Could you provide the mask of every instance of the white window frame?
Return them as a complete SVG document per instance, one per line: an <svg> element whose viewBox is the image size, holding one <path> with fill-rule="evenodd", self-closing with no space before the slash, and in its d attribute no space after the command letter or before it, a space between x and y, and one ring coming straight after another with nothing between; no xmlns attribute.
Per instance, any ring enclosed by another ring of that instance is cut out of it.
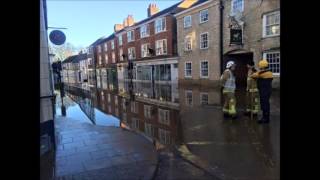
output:
<svg viewBox="0 0 320 180"><path fill-rule="evenodd" d="M150 57L150 52L149 54L148 45L150 49L150 46L151 48L150 43L144 43L146 44L142 44L141 47L141 56L142 58L147 57ZM146 50L146 57L145 55L145 48L144 50L145 45L147 47Z"/></svg>
<svg viewBox="0 0 320 180"><path fill-rule="evenodd" d="M111 48L113 51L115 47L114 43L114 40L112 40L111 43Z"/></svg>
<svg viewBox="0 0 320 180"><path fill-rule="evenodd" d="M108 50L107 46L107 42L105 43L104 44L104 51L107 51Z"/></svg>
<svg viewBox="0 0 320 180"><path fill-rule="evenodd" d="M209 21L209 10L208 9L204 9L200 11L199 12L199 20L200 24L204 23ZM207 12L208 16L207 20L202 20L202 12L203 12L206 11Z"/></svg>
<svg viewBox="0 0 320 180"><path fill-rule="evenodd" d="M108 63L108 54L105 54L105 61L107 65Z"/></svg>
<svg viewBox="0 0 320 180"><path fill-rule="evenodd" d="M101 53L101 46L99 46L101 45L97 46L98 49L98 53Z"/></svg>
<svg viewBox="0 0 320 180"><path fill-rule="evenodd" d="M153 137L154 135L154 129L151 123L146 123L145 121L145 132L148 136Z"/></svg>
<svg viewBox="0 0 320 180"><path fill-rule="evenodd" d="M128 59L131 60L136 59L136 56L135 47L131 47L129 48L128 49ZM131 50L132 48L133 50L134 54L133 52L134 56L134 58L132 55Z"/></svg>
<svg viewBox="0 0 320 180"><path fill-rule="evenodd" d="M116 95L115 94L114 99L115 105L118 105L118 96Z"/></svg>
<svg viewBox="0 0 320 180"><path fill-rule="evenodd" d="M156 19L154 23L155 34L166 31L166 17L163 17ZM158 22L161 21L161 30L159 31L158 32L157 26L157 22ZM164 21L164 28L162 25L163 24L162 21Z"/></svg>
<svg viewBox="0 0 320 180"><path fill-rule="evenodd" d="M113 50L112 55L112 63L115 63L116 59L115 61L115 52Z"/></svg>
<svg viewBox="0 0 320 180"><path fill-rule="evenodd" d="M138 129L139 130L140 129L139 124L140 124L139 121L141 121L137 118L132 118L132 125L134 129Z"/></svg>
<svg viewBox="0 0 320 180"><path fill-rule="evenodd" d="M167 125L170 125L170 111L166 109L164 109L158 108L158 117L159 123Z"/></svg>
<svg viewBox="0 0 320 180"><path fill-rule="evenodd" d="M207 32L203 32L205 33L201 33L199 37L200 37L200 45L200 49L208 49L209 47L209 33ZM203 48L202 46L201 48L202 44L202 35L205 35L203 34L207 34L207 47Z"/></svg>
<svg viewBox="0 0 320 180"><path fill-rule="evenodd" d="M200 104L203 105L208 105L209 103L209 94L206 92L200 92ZM205 94L208 98L207 99L207 104L203 104L203 99L202 98Z"/></svg>
<svg viewBox="0 0 320 180"><path fill-rule="evenodd" d="M112 112L111 105L109 105L108 107L108 111L111 115Z"/></svg>
<svg viewBox="0 0 320 180"><path fill-rule="evenodd" d="M207 60L201 60L200 63L200 78L205 78L205 79L209 78L209 61ZM207 62L208 65L207 70L208 68L207 72L208 70L208 75L207 76L203 76L202 73L202 62Z"/></svg>
<svg viewBox="0 0 320 180"><path fill-rule="evenodd" d="M140 38L150 37L148 36L150 35L149 28L149 24L145 24L141 26L140 29ZM146 31L143 31L144 30Z"/></svg>
<svg viewBox="0 0 320 180"><path fill-rule="evenodd" d="M122 39L122 35L121 34L118 38L119 44L120 47L123 43Z"/></svg>
<svg viewBox="0 0 320 180"><path fill-rule="evenodd" d="M98 57L99 65L103 64L102 63L102 58L100 54Z"/></svg>
<svg viewBox="0 0 320 180"><path fill-rule="evenodd" d="M192 16L190 15L186 15L188 16L184 16L183 19L184 28L188 28L192 26ZM190 18L190 22L189 20L190 24L185 23L189 21L186 21L186 18Z"/></svg>
<svg viewBox="0 0 320 180"><path fill-rule="evenodd" d="M280 28L281 22L279 22L279 34L275 34L269 35L266 34L266 29L267 25L266 24L267 16L279 14L280 17L280 12L281 11L272 11L274 12L267 13L263 15L263 23L262 28L263 26L263 33L262 31L263 35L263 38L271 37L280 36ZM279 21L281 21L281 20L279 16ZM269 25L267 26L271 26L273 25Z"/></svg>
<svg viewBox="0 0 320 180"><path fill-rule="evenodd" d="M108 101L110 104L111 100L111 96L110 93L106 94L108 95Z"/></svg>
<svg viewBox="0 0 320 180"><path fill-rule="evenodd" d="M128 113L124 112L122 114L122 120L125 122L127 122L127 114Z"/></svg>
<svg viewBox="0 0 320 180"><path fill-rule="evenodd" d="M186 90L185 93L185 100L186 106L191 106L192 108L193 104L193 95L192 90ZM188 98L187 94L188 94L191 93L191 104L189 104L188 100L187 96Z"/></svg>
<svg viewBox="0 0 320 180"><path fill-rule="evenodd" d="M282 71L281 70L281 57L280 50L276 50L272 51L267 51L263 53L263 58L267 60L269 64L270 67L270 64L277 64L275 63L270 63L268 59L267 58L267 54L270 54L279 53L279 71ZM274 72L273 73L272 71L273 75L278 76L280 76L280 72L278 73ZM271 69L270 69L271 71L273 70Z"/></svg>
<svg viewBox="0 0 320 180"><path fill-rule="evenodd" d="M123 56L123 48L119 48L119 57L120 61L123 61L124 60L122 54Z"/></svg>
<svg viewBox="0 0 320 180"><path fill-rule="evenodd" d="M234 6L234 1L239 1L237 0L231 0L231 7L230 11L231 9L230 15L233 16L235 15ZM239 10L240 13L241 11L241 14L244 10L244 0L242 0L242 6Z"/></svg>
<svg viewBox="0 0 320 180"><path fill-rule="evenodd" d="M186 61L185 64L185 68L184 69L185 73L183 74L185 74L185 78L192 78L192 62L190 61ZM189 77L186 72L187 72L186 66L187 68L186 64L187 66L187 63L190 63L191 65L191 73Z"/></svg>
<svg viewBox="0 0 320 180"><path fill-rule="evenodd" d="M155 45L156 49L156 53L157 57L159 55L167 55L168 51L167 53L168 49L167 42L167 39L160 39L162 40L157 40L156 43L156 47ZM157 43L161 41L162 43L161 42L162 46L163 49L161 54L158 53L158 47L159 49L158 44L160 43ZM164 50L163 46L163 41L165 41L166 47ZM164 51L165 49L165 53Z"/></svg>
<svg viewBox="0 0 320 180"><path fill-rule="evenodd" d="M134 30L131 30L127 32L127 40L128 40L128 42L131 42L134 41ZM130 36L129 36L130 33ZM131 37L129 38L129 37Z"/></svg>
<svg viewBox="0 0 320 180"><path fill-rule="evenodd" d="M184 51L192 51L192 36L189 35L185 37L184 42ZM188 41L186 40L190 39L190 49L186 48L188 47Z"/></svg>
<svg viewBox="0 0 320 180"><path fill-rule="evenodd" d="M170 144L171 139L170 135L171 135L170 131L163 129L159 128L158 131L159 131L158 135L159 141L163 144Z"/></svg>
<svg viewBox="0 0 320 180"><path fill-rule="evenodd" d="M131 102L131 112L134 113L138 113L138 103L136 102Z"/></svg>
<svg viewBox="0 0 320 180"><path fill-rule="evenodd" d="M151 118L151 114L152 106L148 105L144 105L144 117L150 119Z"/></svg>

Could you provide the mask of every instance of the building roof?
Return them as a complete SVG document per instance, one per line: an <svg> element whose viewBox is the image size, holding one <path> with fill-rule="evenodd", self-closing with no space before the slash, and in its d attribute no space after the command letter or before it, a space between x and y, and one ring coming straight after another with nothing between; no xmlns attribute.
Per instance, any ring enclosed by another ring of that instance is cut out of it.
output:
<svg viewBox="0 0 320 180"><path fill-rule="evenodd" d="M187 10L191 8L206 2L210 0L198 0L198 1L191 5L190 7L186 8L183 9L176 13L181 13L179 12L183 13L182 12Z"/></svg>
<svg viewBox="0 0 320 180"><path fill-rule="evenodd" d="M63 61L61 62L64 63L78 63L83 60L86 60L87 58L87 54L85 53L83 54L81 54L70 56Z"/></svg>

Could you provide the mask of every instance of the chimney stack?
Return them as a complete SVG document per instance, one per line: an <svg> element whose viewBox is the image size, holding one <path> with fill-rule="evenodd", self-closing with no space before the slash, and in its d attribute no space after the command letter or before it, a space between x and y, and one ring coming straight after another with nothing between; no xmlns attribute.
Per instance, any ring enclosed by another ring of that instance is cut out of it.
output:
<svg viewBox="0 0 320 180"><path fill-rule="evenodd" d="M134 20L133 16L132 15L128 15L126 19L124 19L123 23L123 27L126 27L131 26L135 23Z"/></svg>
<svg viewBox="0 0 320 180"><path fill-rule="evenodd" d="M116 32L122 30L124 28L123 24L115 24L114 27L114 32Z"/></svg>
<svg viewBox="0 0 320 180"><path fill-rule="evenodd" d="M151 4L153 3L149 4L148 11L148 17L150 17L155 14L159 12L159 9L156 4Z"/></svg>

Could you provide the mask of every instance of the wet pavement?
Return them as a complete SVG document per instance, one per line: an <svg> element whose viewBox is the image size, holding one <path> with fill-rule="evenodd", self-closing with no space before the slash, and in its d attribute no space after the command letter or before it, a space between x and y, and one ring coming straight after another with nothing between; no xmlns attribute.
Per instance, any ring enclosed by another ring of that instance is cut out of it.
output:
<svg viewBox="0 0 320 180"><path fill-rule="evenodd" d="M56 179L97 179L101 180L106 179L136 179L151 178L156 168L157 158L157 154L152 144L144 138L132 132L116 127L110 126L94 125L92 122L79 119L73 119L69 117L64 117L58 115L55 120L55 124L57 141L56 164Z"/></svg>
<svg viewBox="0 0 320 180"><path fill-rule="evenodd" d="M166 84L134 83L131 90L127 82L118 82L114 84L106 82L99 84L99 88L83 89L72 87L66 87L67 96L77 103L67 102L59 104L73 104L66 108L67 118L82 119L80 124L89 124L94 127L93 134L87 131L88 125L71 125L66 129L74 129L78 126L84 131L79 133L89 133L88 138L96 139L98 133L106 133L108 138L112 137L112 129L128 129L149 143L153 142L154 146L150 145L151 148L143 152L147 154L154 151L154 147L158 150L159 157L154 179L212 179L275 180L280 179L280 96L278 91L274 92L271 98L271 116L269 124L258 124L256 119L251 119L243 115L245 100L245 93L241 91L236 92L239 117L235 120L223 118L221 107L221 94L219 89L201 86L180 86L176 84ZM115 173L109 168L110 164L106 159L100 162L107 167L101 167L102 171L96 170L89 171L93 173L110 172L119 178L120 172ZM132 141L128 147L140 147L139 141ZM74 144L75 149L80 149L87 145L83 140L84 145ZM99 144L113 142L107 140L103 141L98 140ZM121 142L121 138L114 138L114 143ZM135 167L127 165L128 172ZM81 118L79 118L79 108L82 113ZM134 154L124 156L129 159ZM140 174L132 176L139 178ZM86 164L82 166L86 171ZM90 153L90 158L95 158ZM71 140L65 139L66 143Z"/></svg>

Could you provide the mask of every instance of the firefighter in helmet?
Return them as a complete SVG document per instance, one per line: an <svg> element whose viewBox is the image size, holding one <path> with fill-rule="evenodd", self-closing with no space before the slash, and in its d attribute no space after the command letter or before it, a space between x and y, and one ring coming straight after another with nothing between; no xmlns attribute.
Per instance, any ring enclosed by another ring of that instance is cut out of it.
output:
<svg viewBox="0 0 320 180"><path fill-rule="evenodd" d="M249 77L251 77L257 80L257 86L259 91L260 101L260 105L263 112L263 116L262 117L258 122L259 123L268 123L270 119L270 104L269 100L271 95L272 89L272 85L273 75L271 71L269 69L268 61L266 60L261 60L258 65L259 67L259 71L255 73L254 73Z"/></svg>
<svg viewBox="0 0 320 180"><path fill-rule="evenodd" d="M226 66L226 70L223 73L220 79L221 80L221 84L223 87L223 95L224 101L223 112L225 117L227 116L231 116L232 118L236 118L236 105L235 92L236 86L234 72L236 64L235 65L234 61L229 61Z"/></svg>

